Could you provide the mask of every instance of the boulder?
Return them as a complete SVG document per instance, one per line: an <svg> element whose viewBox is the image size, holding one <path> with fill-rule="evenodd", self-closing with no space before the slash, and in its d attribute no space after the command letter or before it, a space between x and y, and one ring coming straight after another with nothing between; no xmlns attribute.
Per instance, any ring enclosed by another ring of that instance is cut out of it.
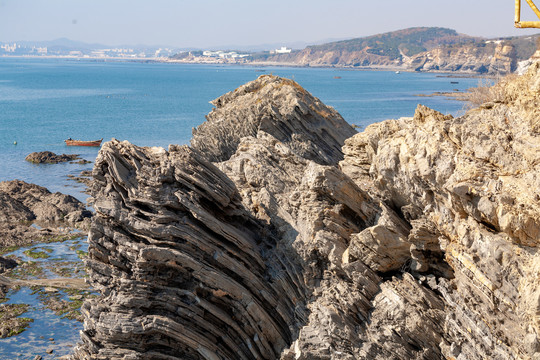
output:
<svg viewBox="0 0 540 360"><path fill-rule="evenodd" d="M48 151L41 152L34 152L28 155L24 160L37 164L43 164L41 163L54 164L64 162L73 161L81 158L76 154L72 154L68 155L66 154L58 155L52 152Z"/></svg>
<svg viewBox="0 0 540 360"><path fill-rule="evenodd" d="M71 196L59 193L52 193L43 187L18 180L0 182L0 246L11 246L26 245L45 238L51 238L58 235L66 235L62 227L77 227L82 228L86 227L92 214L83 203ZM43 228L31 226L35 222L39 223Z"/></svg>

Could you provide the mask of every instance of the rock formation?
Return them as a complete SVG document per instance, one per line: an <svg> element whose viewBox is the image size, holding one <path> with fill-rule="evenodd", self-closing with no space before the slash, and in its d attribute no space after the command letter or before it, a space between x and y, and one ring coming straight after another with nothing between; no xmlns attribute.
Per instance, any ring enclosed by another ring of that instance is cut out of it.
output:
<svg viewBox="0 0 540 360"><path fill-rule="evenodd" d="M62 234L66 231L58 227L75 226L84 228L92 214L88 211L83 203L71 196L59 193L52 193L43 187L18 180L0 182L0 247L26 245L42 239L50 238ZM34 221L43 226L42 228L30 226Z"/></svg>
<svg viewBox="0 0 540 360"><path fill-rule="evenodd" d="M271 76L262 77L214 101L216 107L194 134L192 147L141 148L126 142L111 141L103 146L96 161L92 189L96 212L89 235L88 280L103 295L82 305L85 327L72 358L78 359L539 359L540 263L537 248L540 229L538 189L540 185L538 113L540 66L534 65L526 76L503 85L505 97L455 119L419 105L414 117L375 123L358 135L339 116L292 81Z"/></svg>
<svg viewBox="0 0 540 360"><path fill-rule="evenodd" d="M54 164L64 162L73 161L77 159L80 159L79 155L75 154L66 154L58 155L52 152L48 151L44 151L42 152L34 152L28 155L25 159L27 161L38 164L46 163L49 164Z"/></svg>
<svg viewBox="0 0 540 360"><path fill-rule="evenodd" d="M492 42L486 44L482 41L468 44L462 44L451 46L442 46L410 56L403 54L398 58L394 58L370 53L370 48L352 51L342 50L319 50L308 48L296 53L271 56L268 61L278 63L284 63L302 66L321 66L396 69L408 71L416 71L429 72L433 71L490 74L507 74L518 70L518 62L523 61L527 62L526 58L517 55L515 46L510 43L501 43L497 44Z"/></svg>
<svg viewBox="0 0 540 360"><path fill-rule="evenodd" d="M191 142L192 148L204 153L205 157L212 162L228 160L236 152L243 137L256 137L260 133L270 134L301 157L323 164L333 164L342 159L341 147L344 140L356 133L334 109L323 104L292 80L284 79L277 81L274 76L263 75L257 81L251 82L213 101L215 107L207 117L207 121L194 130Z"/></svg>
<svg viewBox="0 0 540 360"><path fill-rule="evenodd" d="M371 68L396 70L429 72L433 71L490 74L500 75L520 71L534 60L538 44L538 35L489 39L467 36L450 29L431 27L417 27L359 38L344 40L318 45L309 46L302 50L288 53L264 54L257 54L250 61L255 64L286 64L300 66Z"/></svg>
<svg viewBox="0 0 540 360"><path fill-rule="evenodd" d="M462 45L457 47L441 47L409 57L404 58L403 64L406 68L418 71L436 71L453 72L458 71L472 73L507 74L516 71L518 59L515 46L509 43L500 42L498 43L491 42L486 45L482 46L475 44Z"/></svg>

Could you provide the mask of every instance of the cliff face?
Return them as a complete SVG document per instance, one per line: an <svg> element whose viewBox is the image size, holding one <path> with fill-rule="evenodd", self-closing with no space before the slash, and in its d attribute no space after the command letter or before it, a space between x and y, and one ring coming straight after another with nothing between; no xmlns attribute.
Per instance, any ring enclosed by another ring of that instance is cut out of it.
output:
<svg viewBox="0 0 540 360"><path fill-rule="evenodd" d="M307 48L299 52L288 54L270 56L267 60L273 62L280 62L289 63L301 66L321 66L364 67L387 67L391 68L398 67L402 67L402 62L401 58L392 58L375 54L369 54L368 49L354 50L334 49L332 50Z"/></svg>
<svg viewBox="0 0 540 360"><path fill-rule="evenodd" d="M517 64L521 59L517 55L515 46L509 43L492 43L481 46L477 43L471 43L452 46L443 46L411 56L403 55L397 58L369 53L369 48L356 51L351 51L340 49L326 50L308 48L300 52L284 55L278 55L268 58L269 61L292 63L303 66L333 66L356 67L378 67L399 68L404 70L425 71L460 72L475 73L504 74L514 72L517 68Z"/></svg>
<svg viewBox="0 0 540 360"><path fill-rule="evenodd" d="M300 51L294 51L288 54L279 54L256 57L255 61L264 60L272 62L293 64L303 66L327 66L367 68L371 67L380 68L399 69L411 71L431 71L500 74L507 74L520 70L519 63L534 59L534 53L538 47L538 36L510 37L490 40L459 34L453 30L441 28L413 28L367 37L341 41L315 46L310 46Z"/></svg>
<svg viewBox="0 0 540 360"><path fill-rule="evenodd" d="M540 135L537 114L540 78L538 64L527 75L503 86L504 100L481 107L455 119L420 106L413 117L376 123L357 135L338 115L290 80L264 76L214 101L217 107L194 133L192 148L171 145L168 149L140 148L126 142L105 143L95 164L93 191L96 212L89 237L90 244L88 265L91 284L102 293L101 298L88 301L81 307L86 320L81 343L75 350L73 359L398 359L526 359L539 357L540 297L538 241L540 229L539 164ZM342 154L334 146L345 142Z"/></svg>
<svg viewBox="0 0 540 360"><path fill-rule="evenodd" d="M454 47L442 47L404 59L404 66L417 71L430 71L435 70L449 72L458 71L497 74L505 74L510 73L516 70L518 60L515 47L510 44L500 43L491 43L481 47L474 44L465 45Z"/></svg>
<svg viewBox="0 0 540 360"><path fill-rule="evenodd" d="M481 39L460 34L451 29L432 27L416 27L360 38L346 40L308 47L301 51L270 56L268 61L286 62L304 66L349 66L403 67L403 57L410 57L423 52L428 51L443 45L458 44L480 40Z"/></svg>

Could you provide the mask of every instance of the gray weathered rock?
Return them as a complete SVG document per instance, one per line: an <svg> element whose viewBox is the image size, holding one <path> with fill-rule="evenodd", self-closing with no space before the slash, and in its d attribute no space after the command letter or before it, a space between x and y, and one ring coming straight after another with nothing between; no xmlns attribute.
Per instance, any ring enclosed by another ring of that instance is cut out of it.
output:
<svg viewBox="0 0 540 360"><path fill-rule="evenodd" d="M378 194L394 208L399 208L412 227L409 237L411 244L412 268L438 276L446 274L439 283L429 286L440 292L445 303L444 340L440 347L444 356L464 359L509 358L538 358L538 352L528 339L533 339L539 331L538 305L540 298L540 288L537 280L540 202L536 192L539 186L538 165L540 140L535 116L538 93L535 87L540 77L537 64L529 74L504 85L505 101L470 111L463 117L453 119L421 106L413 118L371 125L365 132L347 140L343 170L359 181L369 173ZM362 163L356 161L355 151L368 156Z"/></svg>
<svg viewBox="0 0 540 360"><path fill-rule="evenodd" d="M46 163L49 164L54 164L64 162L72 161L78 159L80 159L79 155L75 154L64 154L58 155L52 152L48 151L44 151L42 152L34 152L28 155L25 159L27 161L38 164Z"/></svg>
<svg viewBox="0 0 540 360"><path fill-rule="evenodd" d="M337 134L330 130L320 131L310 122L312 115L299 112L276 111L290 106L305 108L302 98L314 101L301 89L284 80L264 77L220 98L207 123L196 130L192 148L172 145L167 149L137 147L127 142L112 141L103 145L94 168L92 190L96 212L89 237L89 281L103 296L87 301L82 308L86 324L72 358L78 359L538 359L540 284L538 280L539 198L539 142L537 113L540 66L533 66L528 76L505 84L505 100L454 119L420 105L413 117L381 122L346 140L343 156L334 146L308 146L310 141L321 141L317 133ZM268 114L268 125L258 122L261 114ZM320 122L322 129L331 126L331 122ZM339 144L344 136L331 136ZM269 113L256 107L262 102Z"/></svg>
<svg viewBox="0 0 540 360"><path fill-rule="evenodd" d="M404 57L403 66L409 69L417 71L434 71L457 72L479 73L500 74L508 74L514 72L517 68L517 54L516 47L509 43L501 42L497 44L492 43L481 46L471 44L454 47L452 46L440 47L409 57Z"/></svg>
<svg viewBox="0 0 540 360"><path fill-rule="evenodd" d="M193 148L202 152L211 161L223 161L228 159L235 153L242 138L247 136L256 137L258 133L265 132L282 142L295 154L322 164L332 164L342 159L341 147L345 139L357 133L333 108L326 106L292 80L270 75L262 75L256 80L242 86L211 102L216 107L207 117L207 121L194 130L191 144Z"/></svg>
<svg viewBox="0 0 540 360"><path fill-rule="evenodd" d="M66 232L57 227L73 226L84 227L92 215L90 211L86 210L85 205L72 196L59 193L52 193L43 187L18 180L0 182L0 246L9 246L29 244L44 238L48 238ZM44 225L42 229L30 226L34 222Z"/></svg>

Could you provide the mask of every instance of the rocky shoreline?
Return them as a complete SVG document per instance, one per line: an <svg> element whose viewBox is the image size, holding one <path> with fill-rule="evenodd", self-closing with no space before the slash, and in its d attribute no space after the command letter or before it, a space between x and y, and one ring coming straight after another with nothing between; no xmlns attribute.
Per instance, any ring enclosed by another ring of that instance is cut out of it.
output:
<svg viewBox="0 0 540 360"><path fill-rule="evenodd" d="M65 251L55 251L66 244L80 242L88 229L92 213L86 209L85 205L73 197L59 193L52 193L43 187L17 180L0 182L0 340L21 334L30 326L33 326L37 310L43 318L49 310L65 318L82 320L79 309L83 299L91 294L83 279L84 271L81 261L66 261ZM46 355L49 350L51 355L58 346L51 340L46 349L32 348L26 349L23 343L18 353L28 356L38 354ZM26 296L23 301L13 300L22 289L32 289L31 294L40 299L34 303L31 296ZM7 356L6 352L11 345L4 343L0 352L0 357ZM62 299L65 293L70 293L73 299ZM67 348L60 351L66 353Z"/></svg>
<svg viewBox="0 0 540 360"><path fill-rule="evenodd" d="M29 245L34 243L51 241L58 237L66 235L66 226L70 228L78 228L83 230L88 228L92 214L83 203L71 196L58 193L52 193L43 187L17 180L0 182L0 231L2 235L1 245L4 252L6 247ZM31 226L33 223L40 226Z"/></svg>
<svg viewBox="0 0 540 360"><path fill-rule="evenodd" d="M95 215L74 198L17 180L0 184L0 336L14 336L30 324L25 305L7 302L8 288L29 287L46 308L63 317L84 320L84 328L71 359L444 359L540 359L540 292L538 243L540 239L540 127L538 107L540 100L540 64L535 63L524 76L505 79L482 95L483 103L457 119L419 105L413 117L380 122L358 133L332 108L327 106L292 80L266 75L216 99L206 122L194 130L190 146L170 145L168 149L139 147L114 140L103 145L91 175L82 172L80 179L90 187ZM71 253L85 259L89 284L82 279L82 266L56 256L55 243L73 238L73 229L89 230L88 255L78 240L64 242ZM18 256L1 257L24 245ZM53 337L47 352L56 350ZM91 293L89 285L101 293L98 297ZM43 278L44 273L55 273L55 278Z"/></svg>
<svg viewBox="0 0 540 360"><path fill-rule="evenodd" d="M90 284L102 294L81 306L86 325L72 359L479 359L539 359L539 272L540 202L536 191L540 186L540 136L538 118L540 65L534 64L526 75L499 84L493 101L456 119L419 105L414 117L375 123L358 135L332 108L326 106L293 81L266 75L216 99L206 122L194 131L191 147L170 145L169 149L136 147L128 142L111 141L103 145L93 171L92 193L96 214L91 224L87 264Z"/></svg>

